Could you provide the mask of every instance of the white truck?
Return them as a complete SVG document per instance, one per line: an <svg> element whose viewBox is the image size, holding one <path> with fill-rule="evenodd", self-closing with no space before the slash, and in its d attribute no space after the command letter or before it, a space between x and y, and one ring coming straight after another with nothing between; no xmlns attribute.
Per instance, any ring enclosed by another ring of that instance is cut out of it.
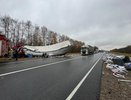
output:
<svg viewBox="0 0 131 100"><path fill-rule="evenodd" d="M93 47L89 45L85 46L82 46L81 49L81 55L84 56L94 54L94 47Z"/></svg>

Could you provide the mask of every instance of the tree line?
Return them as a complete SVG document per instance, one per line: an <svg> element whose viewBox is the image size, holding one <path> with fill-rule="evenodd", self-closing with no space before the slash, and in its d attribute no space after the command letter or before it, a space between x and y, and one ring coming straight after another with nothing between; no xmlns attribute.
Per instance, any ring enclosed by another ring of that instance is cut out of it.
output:
<svg viewBox="0 0 131 100"><path fill-rule="evenodd" d="M41 46L50 45L61 42L68 40L70 40L73 44L73 48L71 52L79 52L82 45L84 45L84 42L75 40L65 35L58 34L58 33L51 30L44 26L33 25L31 21L30 20L24 21L20 21L16 19L14 19L7 15L3 15L5 16L0 16L0 30L2 30L2 31L6 37L7 38L8 38L10 42L10 47L15 46L19 44L25 45L36 46Z"/></svg>
<svg viewBox="0 0 131 100"><path fill-rule="evenodd" d="M110 50L113 52L126 53L131 53L131 45L128 46L123 48L117 49Z"/></svg>

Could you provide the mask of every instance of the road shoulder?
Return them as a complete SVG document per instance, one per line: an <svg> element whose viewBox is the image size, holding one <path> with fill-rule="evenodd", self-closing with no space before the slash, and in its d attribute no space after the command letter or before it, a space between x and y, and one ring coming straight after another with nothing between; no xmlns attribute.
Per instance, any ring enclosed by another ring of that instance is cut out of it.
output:
<svg viewBox="0 0 131 100"><path fill-rule="evenodd" d="M96 65L92 71L81 86L72 99L73 100L98 100L99 99L100 91L101 77L102 65L103 61L101 59Z"/></svg>
<svg viewBox="0 0 131 100"><path fill-rule="evenodd" d="M131 100L131 83L124 82L120 82L117 80L119 79L113 76L111 71L108 69L105 68L106 64L103 64L103 72L101 80L101 89L100 96L100 100ZM125 80L131 80L131 70L130 72L129 70L128 75L127 74Z"/></svg>

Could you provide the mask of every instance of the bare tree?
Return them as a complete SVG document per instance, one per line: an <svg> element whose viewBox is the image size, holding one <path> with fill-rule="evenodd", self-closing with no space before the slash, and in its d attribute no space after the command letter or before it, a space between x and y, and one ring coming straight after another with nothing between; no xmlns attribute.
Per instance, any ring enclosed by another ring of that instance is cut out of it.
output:
<svg viewBox="0 0 131 100"><path fill-rule="evenodd" d="M23 20L21 23L21 43L25 44L24 43L24 39L23 39L25 35L26 30L26 26Z"/></svg>
<svg viewBox="0 0 131 100"><path fill-rule="evenodd" d="M60 35L60 42L62 42L68 40L68 37L64 35Z"/></svg>
<svg viewBox="0 0 131 100"><path fill-rule="evenodd" d="M29 41L30 43L29 38L30 34L31 34L32 37L32 34L30 33L31 29L32 25L31 21L27 21L26 24L27 36L27 43L29 46Z"/></svg>
<svg viewBox="0 0 131 100"><path fill-rule="evenodd" d="M46 41L46 45L50 45L51 43L51 31L49 30L48 29L45 37Z"/></svg>
<svg viewBox="0 0 131 100"><path fill-rule="evenodd" d="M20 38L20 30L21 26L20 28L21 23L19 21L17 24L17 31L16 40L16 44L19 44L20 40L19 42Z"/></svg>
<svg viewBox="0 0 131 100"><path fill-rule="evenodd" d="M42 42L42 38L40 33L40 29L39 26L35 26L33 37L33 45L38 46L42 45L43 43Z"/></svg>
<svg viewBox="0 0 131 100"><path fill-rule="evenodd" d="M46 40L47 28L43 26L42 28L41 26L41 32L43 40L43 45L46 45Z"/></svg>
<svg viewBox="0 0 131 100"><path fill-rule="evenodd" d="M56 44L57 42L57 33L53 32L52 31L51 38L51 44Z"/></svg>
<svg viewBox="0 0 131 100"><path fill-rule="evenodd" d="M9 31L11 22L11 17L9 16L5 16L7 15L0 17L1 25L0 25L4 30L5 35L8 39L9 37L9 33L10 29Z"/></svg>
<svg viewBox="0 0 131 100"><path fill-rule="evenodd" d="M12 43L12 45L15 45L16 43L16 35L17 31L16 33L17 25L18 21L16 19L12 19L11 21L10 30L11 37L9 38Z"/></svg>

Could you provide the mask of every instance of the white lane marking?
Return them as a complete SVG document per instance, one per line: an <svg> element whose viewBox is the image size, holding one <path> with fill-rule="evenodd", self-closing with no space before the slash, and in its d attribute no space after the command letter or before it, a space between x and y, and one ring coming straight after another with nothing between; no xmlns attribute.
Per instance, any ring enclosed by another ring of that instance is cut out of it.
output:
<svg viewBox="0 0 131 100"><path fill-rule="evenodd" d="M64 60L57 62L47 64L33 67L25 69L15 71L2 74L0 74L0 78L2 76L6 76L12 74L18 73L26 71L35 69L47 66L56 64L69 61L77 59L82 58L81 55L80 57L72 58L73 59Z"/></svg>
<svg viewBox="0 0 131 100"><path fill-rule="evenodd" d="M70 94L66 99L67 100L71 100L74 95L80 87L87 77L96 65L99 61L101 58L101 56L95 63L92 67L86 74L78 84Z"/></svg>

